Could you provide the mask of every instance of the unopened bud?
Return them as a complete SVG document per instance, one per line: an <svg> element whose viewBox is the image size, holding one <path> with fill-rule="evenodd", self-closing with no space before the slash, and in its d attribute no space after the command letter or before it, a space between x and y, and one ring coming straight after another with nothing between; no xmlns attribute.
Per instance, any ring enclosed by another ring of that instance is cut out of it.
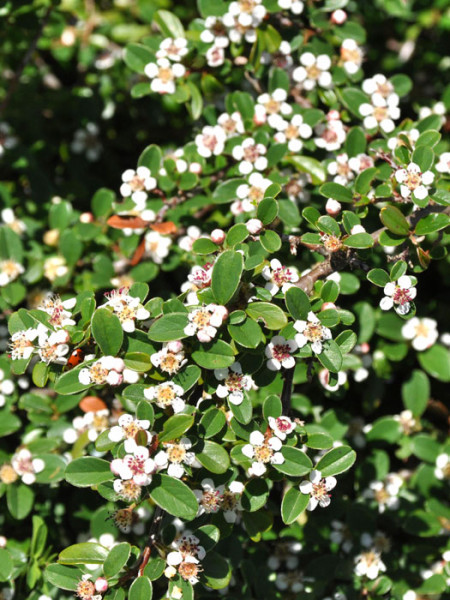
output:
<svg viewBox="0 0 450 600"><path fill-rule="evenodd" d="M321 310L325 310L336 309L336 305L332 302L326 302L322 304Z"/></svg>
<svg viewBox="0 0 450 600"><path fill-rule="evenodd" d="M365 342L361 344L361 349L360 347L361 353L366 354L370 351L370 345L366 342Z"/></svg>
<svg viewBox="0 0 450 600"><path fill-rule="evenodd" d="M211 239L215 244L219 245L223 243L225 239L226 235L224 231L220 229L216 229L211 232Z"/></svg>
<svg viewBox="0 0 450 600"><path fill-rule="evenodd" d="M201 164L197 162L192 162L189 167L189 171L194 174L200 174L202 171L202 166Z"/></svg>
<svg viewBox="0 0 450 600"><path fill-rule="evenodd" d="M338 10L333 11L331 15L331 22L338 25L342 25L347 19L347 14L344 10L340 9L336 9Z"/></svg>
<svg viewBox="0 0 450 600"><path fill-rule="evenodd" d="M352 235L360 233L364 233L366 231L364 227L361 225L356 225L352 227L351 232Z"/></svg>
<svg viewBox="0 0 450 600"><path fill-rule="evenodd" d="M264 227L264 226L261 220L257 219L251 219L246 223L246 227L249 233L255 235L260 233Z"/></svg>
<svg viewBox="0 0 450 600"><path fill-rule="evenodd" d="M94 221L94 217L92 213L88 212L85 212L80 215L79 219L81 223L91 223Z"/></svg>
<svg viewBox="0 0 450 600"><path fill-rule="evenodd" d="M340 114L339 111L335 110L330 110L327 115L326 117L328 121L341 119L340 118Z"/></svg>
<svg viewBox="0 0 450 600"><path fill-rule="evenodd" d="M43 240L46 245L51 246L56 246L58 243L60 235L60 233L58 229L52 229L47 231L46 231L43 236Z"/></svg>
<svg viewBox="0 0 450 600"><path fill-rule="evenodd" d="M331 198L327 200L326 207L326 211L328 215L335 216L339 214L342 208L341 204L337 201Z"/></svg>
<svg viewBox="0 0 450 600"><path fill-rule="evenodd" d="M103 592L107 591L108 587L108 582L104 577L100 577L96 579L95 584L95 588L97 592Z"/></svg>

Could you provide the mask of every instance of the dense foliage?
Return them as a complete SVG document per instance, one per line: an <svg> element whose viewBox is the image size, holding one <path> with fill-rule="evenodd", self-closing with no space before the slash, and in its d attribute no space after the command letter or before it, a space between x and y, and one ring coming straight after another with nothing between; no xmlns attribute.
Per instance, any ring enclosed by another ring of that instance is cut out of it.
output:
<svg viewBox="0 0 450 600"><path fill-rule="evenodd" d="M450 476L449 411L445 401L450 374L450 325L446 302L450 285L447 250L450 207L449 89L443 77L450 63L445 51L450 14L446 1L378 0L373 3L342 0L203 0L182 4L149 0L12 2L0 6L2 89L0 93L0 308L1 312L0 403L0 599L162 600L221 597L225 599L444 599L450 578L450 510L446 501Z"/></svg>

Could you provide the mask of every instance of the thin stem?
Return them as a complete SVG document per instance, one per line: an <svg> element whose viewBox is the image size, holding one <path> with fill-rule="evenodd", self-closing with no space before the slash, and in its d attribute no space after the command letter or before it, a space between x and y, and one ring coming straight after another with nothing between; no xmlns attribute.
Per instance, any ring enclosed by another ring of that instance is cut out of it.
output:
<svg viewBox="0 0 450 600"><path fill-rule="evenodd" d="M283 387L281 395L282 411L283 416L289 416L291 412L291 399L293 382L294 372L294 368L286 369L284 373L284 378Z"/></svg>

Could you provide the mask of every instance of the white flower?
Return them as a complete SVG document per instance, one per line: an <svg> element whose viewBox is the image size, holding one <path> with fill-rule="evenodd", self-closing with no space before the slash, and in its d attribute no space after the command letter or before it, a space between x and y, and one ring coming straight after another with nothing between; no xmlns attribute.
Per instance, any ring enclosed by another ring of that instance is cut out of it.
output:
<svg viewBox="0 0 450 600"><path fill-rule="evenodd" d="M380 128L384 133L390 133L395 129L395 125L394 121L400 118L400 110L396 104L395 105L389 97L387 100L380 96L377 100L373 95L371 103L362 103L359 107L359 113L364 117L363 122L364 127L369 130L372 130Z"/></svg>
<svg viewBox="0 0 450 600"><path fill-rule="evenodd" d="M174 62L178 62L188 53L187 42L186 38L165 38L160 44L159 49L156 53L156 57L159 59L165 59L167 58Z"/></svg>
<svg viewBox="0 0 450 600"><path fill-rule="evenodd" d="M26 231L26 226L24 222L16 218L13 209L9 208L5 208L1 211L0 215L3 222L4 223L17 234L20 235Z"/></svg>
<svg viewBox="0 0 450 600"><path fill-rule="evenodd" d="M154 366L171 375L176 374L187 361L183 349L183 344L179 341L175 341L164 344L162 349L158 352L150 356L150 360Z"/></svg>
<svg viewBox="0 0 450 600"><path fill-rule="evenodd" d="M45 312L50 316L49 323L57 329L72 325L76 323L72 318L72 313L68 310L74 307L76 303L76 298L70 298L64 301L57 295L48 294L36 308Z"/></svg>
<svg viewBox="0 0 450 600"><path fill-rule="evenodd" d="M170 406L173 409L174 413L178 413L184 410L186 404L182 397L184 394L184 389L180 386L172 382L168 381L152 387L144 389L144 395L148 400L155 401L156 405L164 409Z"/></svg>
<svg viewBox="0 0 450 600"><path fill-rule="evenodd" d="M43 266L44 274L46 278L53 282L57 278L65 276L68 272L68 267L67 267L65 258L61 256L53 256L46 259Z"/></svg>
<svg viewBox="0 0 450 600"><path fill-rule="evenodd" d="M340 52L342 65L346 72L352 75L356 73L361 66L363 58L363 53L361 49L357 44L355 40L350 38L344 40L341 45Z"/></svg>
<svg viewBox="0 0 450 600"><path fill-rule="evenodd" d="M398 496L400 489L403 484L403 479L395 473L391 473L386 476L385 481L374 481L370 483L369 488L362 493L363 497L374 499L378 504L378 509L380 513L383 513L386 509L395 510L399 507L400 502Z"/></svg>
<svg viewBox="0 0 450 600"><path fill-rule="evenodd" d="M4 379L5 375L4 371L0 368L0 407L4 406L6 402L5 396L8 396L12 395L15 389L15 386L12 380L8 379Z"/></svg>
<svg viewBox="0 0 450 600"><path fill-rule="evenodd" d="M255 209L264 197L265 192L272 182L259 173L252 173L248 179L248 183L239 185L236 191L236 194L241 203L242 210L249 213Z"/></svg>
<svg viewBox="0 0 450 600"><path fill-rule="evenodd" d="M169 253L169 249L172 244L171 238L162 235L156 231L148 231L145 236L145 248L146 252L155 263L159 264L163 263L163 259L167 257Z"/></svg>
<svg viewBox="0 0 450 600"><path fill-rule="evenodd" d="M232 155L235 160L240 161L238 166L240 173L245 175L250 174L253 170L262 171L266 169L268 164L267 158L264 156L268 150L263 144L254 142L256 141L252 138L246 138L240 145L236 145L232 150Z"/></svg>
<svg viewBox="0 0 450 600"><path fill-rule="evenodd" d="M434 174L430 171L421 172L419 166L414 163L410 163L406 169L399 169L395 171L395 178L400 184L400 192L403 198L410 198L412 195L412 199L423 200L428 196L428 187L434 182Z"/></svg>
<svg viewBox="0 0 450 600"><path fill-rule="evenodd" d="M88 411L82 416L75 417L72 422L73 429L66 429L64 432L64 440L66 443L73 444L78 438L82 434L86 432L88 437L89 441L94 442L97 440L98 436L110 426L110 415L109 410L107 408L96 411Z"/></svg>
<svg viewBox="0 0 450 600"><path fill-rule="evenodd" d="M284 294L296 282L299 280L299 276L298 272L295 268L283 266L278 259L272 259L270 262L270 267L266 265L262 271L262 275L267 282L264 287L273 295L277 294L280 289Z"/></svg>
<svg viewBox="0 0 450 600"><path fill-rule="evenodd" d="M363 91L370 96L373 102L376 103L381 99L387 100L390 104L397 105L399 101L399 96L394 92L394 87L383 74L376 74L371 78L364 80L362 86Z"/></svg>
<svg viewBox="0 0 450 600"><path fill-rule="evenodd" d="M226 113L222 113L217 119L218 125L220 125L226 134L228 138L233 137L239 134L243 134L245 130L241 114L237 111L230 114Z"/></svg>
<svg viewBox="0 0 450 600"><path fill-rule="evenodd" d="M333 181L342 185L346 185L350 181L354 179L355 175L350 165L350 161L346 153L343 153L336 156L336 160L329 163L327 169L328 173L334 176Z"/></svg>
<svg viewBox="0 0 450 600"><path fill-rule="evenodd" d="M244 489L244 484L238 481L234 481L229 484L227 489L222 493L220 506L222 510L225 521L229 523L235 523L238 517L238 513L242 508L240 500Z"/></svg>
<svg viewBox="0 0 450 600"><path fill-rule="evenodd" d="M103 150L103 147L99 139L99 128L97 124L91 122L86 124L85 129L79 129L75 132L73 140L70 147L72 151L77 154L85 153L87 160L91 162L94 162L98 160Z"/></svg>
<svg viewBox="0 0 450 600"><path fill-rule="evenodd" d="M213 126L208 125L203 128L201 133L195 137L195 142L199 155L205 158L208 158L212 156L217 156L223 153L227 137L225 131L219 125Z"/></svg>
<svg viewBox="0 0 450 600"><path fill-rule="evenodd" d="M412 340L412 347L418 351L422 351L432 346L437 341L439 334L437 330L437 323L434 319L413 317L405 323L402 328L402 336L408 340Z"/></svg>
<svg viewBox="0 0 450 600"><path fill-rule="evenodd" d="M167 469L167 474L173 477L180 478L184 475L185 470L183 465L198 467L201 464L196 460L194 452L190 451L193 443L187 438L183 438L177 443L168 443L164 444L166 450L162 450L157 453L154 458L158 470Z"/></svg>
<svg viewBox="0 0 450 600"><path fill-rule="evenodd" d="M307 321L303 320L296 320L293 327L299 332L295 337L295 341L300 349L310 342L311 348L316 354L320 354L323 349L323 342L331 339L332 335L330 330L322 325L318 317L311 311L308 314Z"/></svg>
<svg viewBox="0 0 450 600"><path fill-rule="evenodd" d="M398 135L394 137L388 139L388 146L390 150L395 150L399 146L404 146L405 144L404 140L400 137L400 134L408 139L410 144L414 149L416 140L420 137L420 132L417 128L413 128L409 130L404 130L400 131Z"/></svg>
<svg viewBox="0 0 450 600"><path fill-rule="evenodd" d="M450 152L445 152L440 155L438 163L435 166L436 170L440 173L446 174L450 174Z"/></svg>
<svg viewBox="0 0 450 600"><path fill-rule="evenodd" d="M206 553L204 547L199 545L199 539L195 536L191 534L185 535L173 543L175 550L168 553L166 560L169 566L165 571L165 576L171 578L177 573L184 579L193 585L198 582L198 575L201 570L198 562L205 557Z"/></svg>
<svg viewBox="0 0 450 600"><path fill-rule="evenodd" d="M247 230L251 235L259 235L264 228L264 225L260 219L252 218L254 219L251 219L245 223Z"/></svg>
<svg viewBox="0 0 450 600"><path fill-rule="evenodd" d="M122 382L135 383L139 374L126 368L123 359L105 355L88 367L81 369L78 375L79 381L84 385L99 385L103 384L116 385L120 385Z"/></svg>
<svg viewBox="0 0 450 600"><path fill-rule="evenodd" d="M282 464L285 460L280 451L282 443L279 437L271 437L266 441L265 435L258 431L254 431L250 434L249 443L242 447L242 453L249 458L253 460L251 468L248 471L249 475L260 476L264 474L267 470L266 464Z"/></svg>
<svg viewBox="0 0 450 600"><path fill-rule="evenodd" d="M296 68L293 72L292 76L295 81L301 83L304 89L309 91L313 89L318 85L324 88L328 88L332 86L332 79L329 70L331 67L331 60L329 56L325 54L320 55L316 57L312 52L305 52L300 57L300 62L302 66Z"/></svg>
<svg viewBox="0 0 450 600"><path fill-rule="evenodd" d="M279 116L282 115L286 116L291 114L293 108L286 102L287 96L287 92L283 89L277 87L271 94L267 93L261 94L257 99L257 103L255 106L255 112L254 121L258 124L263 124L267 121L270 126L275 129L278 129L278 124L284 120Z"/></svg>
<svg viewBox="0 0 450 600"><path fill-rule="evenodd" d="M67 358L65 358L69 351L68 343L70 340L70 334L62 328L54 332L50 332L44 325L40 324L38 327L39 332L38 343L38 353L42 361L48 364L51 363L61 364L63 365L67 363Z"/></svg>
<svg viewBox="0 0 450 600"><path fill-rule="evenodd" d="M144 166L140 166L136 170L128 169L122 173L122 184L120 188L120 192L123 198L131 197L134 202L139 205L147 199L147 192L157 187L157 182L155 178L151 176L150 170Z"/></svg>
<svg viewBox="0 0 450 600"><path fill-rule="evenodd" d="M299 152L303 146L301 139L305 139L310 138L313 132L311 127L307 124L303 122L303 118L300 114L296 114L292 118L290 122L283 120L279 121L277 129L279 130L274 136L276 141L280 143L288 142L288 148L290 152Z"/></svg>
<svg viewBox="0 0 450 600"><path fill-rule="evenodd" d="M283 9L286 10L290 10L293 14L298 15L302 13L304 8L304 3L300 0L278 0L278 6Z"/></svg>
<svg viewBox="0 0 450 600"><path fill-rule="evenodd" d="M262 21L266 14L266 9L262 4L262 0L240 0L231 2L228 8L228 12L223 17L223 23L228 29L228 35L230 40L235 43L240 44L243 38L249 43L254 43L256 40L256 28Z"/></svg>
<svg viewBox="0 0 450 600"><path fill-rule="evenodd" d="M188 227L186 231L186 235L179 238L178 241L178 246L183 250L187 252L192 252L193 243L203 235L201 231L197 226L193 226L193 225Z"/></svg>
<svg viewBox="0 0 450 600"><path fill-rule="evenodd" d="M189 323L184 329L184 333L189 336L196 335L198 340L203 343L209 342L214 338L217 333L217 329L221 326L223 322L228 316L228 310L223 306L214 304L210 304L205 307L196 309L188 314Z"/></svg>
<svg viewBox="0 0 450 600"><path fill-rule="evenodd" d="M209 514L216 514L221 509L221 498L225 488L225 486L221 485L216 488L212 479L208 478L201 481L202 490L193 490L199 504L198 512L198 516L206 513Z"/></svg>
<svg viewBox="0 0 450 600"><path fill-rule="evenodd" d="M38 329L28 328L30 329L18 331L12 335L10 345L11 358L14 360L23 359L29 359L35 349L33 342L38 337L39 333Z"/></svg>
<svg viewBox="0 0 450 600"><path fill-rule="evenodd" d="M413 286L410 276L402 275L397 282L389 282L384 288L385 297L380 302L380 308L383 310L388 310L393 307L398 314L403 315L407 314L411 307L411 303L414 299L416 297L417 291Z"/></svg>
<svg viewBox="0 0 450 600"><path fill-rule="evenodd" d="M276 418L269 416L268 419L269 425L272 430L277 437L284 441L288 435L294 431L296 427L296 425L290 418L285 416L281 416Z"/></svg>
<svg viewBox="0 0 450 600"><path fill-rule="evenodd" d="M313 469L310 474L310 480L302 482L299 487L301 493L310 495L310 499L306 509L312 511L319 505L325 507L329 506L331 497L328 492L335 487L337 482L334 477L330 477L322 478L321 472Z"/></svg>
<svg viewBox="0 0 450 600"><path fill-rule="evenodd" d="M215 369L214 374L217 380L224 382L218 385L216 391L216 395L220 398L227 398L230 403L236 405L241 404L244 398L244 392L250 389L255 385L251 377L247 375L243 375L241 366L239 362L234 362L229 368Z"/></svg>
<svg viewBox="0 0 450 600"><path fill-rule="evenodd" d="M150 424L150 420L143 420L135 419L131 414L122 414L118 420L118 425L111 428L108 434L109 439L115 442L119 442L125 439L124 447L126 452L128 453L132 452L135 444L135 438L138 433L145 432L147 439L147 443L150 443L152 439L152 435L148 431Z"/></svg>
<svg viewBox="0 0 450 600"><path fill-rule="evenodd" d="M175 80L184 76L186 71L185 67L179 63L171 64L167 58L160 58L154 63L148 63L144 70L145 74L152 80L151 85L152 91L162 94L173 94L176 88L175 84Z"/></svg>
<svg viewBox="0 0 450 600"><path fill-rule="evenodd" d="M333 113L337 111L330 111L330 112L327 117L327 123L321 123L314 128L316 136L314 140L317 147L332 152L339 149L346 139L346 132L343 123L338 116L337 119Z"/></svg>
<svg viewBox="0 0 450 600"><path fill-rule="evenodd" d="M36 474L44 470L45 464L42 459L35 458L33 459L30 451L26 448L22 448L13 455L11 459L11 464L15 471L21 478L23 483L27 485L33 484L36 480Z"/></svg>
<svg viewBox="0 0 450 600"><path fill-rule="evenodd" d="M269 359L266 363L267 368L274 371L279 370L283 367L288 369L295 367L295 360L291 353L295 352L298 348L297 343L293 340L287 340L281 336L274 336L266 347L265 352L266 357Z"/></svg>
<svg viewBox="0 0 450 600"><path fill-rule="evenodd" d="M382 562L380 553L373 550L372 551L364 552L355 557L355 574L359 576L366 576L368 579L373 580L377 578L380 572L386 572L386 565Z"/></svg>
<svg viewBox="0 0 450 600"><path fill-rule="evenodd" d="M207 16L204 22L205 29L200 33L200 40L205 43L213 43L218 48L226 48L229 44L229 37L228 39L226 28L221 17Z"/></svg>
<svg viewBox="0 0 450 600"><path fill-rule="evenodd" d="M327 390L331 392L335 392L343 385L347 382L347 373L344 371L339 371L337 374L337 381L334 385L330 385L329 381L330 377L330 373L328 369L321 369L318 375L319 381L323 387Z"/></svg>
<svg viewBox="0 0 450 600"><path fill-rule="evenodd" d="M434 473L437 479L442 480L450 478L450 456L446 453L440 453L436 459L436 467Z"/></svg>
<svg viewBox="0 0 450 600"><path fill-rule="evenodd" d="M223 48L212 45L207 51L205 55L207 62L208 66L213 67L218 67L222 65L225 61L225 51Z"/></svg>
<svg viewBox="0 0 450 600"><path fill-rule="evenodd" d="M18 142L18 140L15 136L11 135L11 128L8 124L4 122L0 122L0 158L4 154L5 150L10 149L16 146Z"/></svg>
<svg viewBox="0 0 450 600"><path fill-rule="evenodd" d="M118 317L124 331L130 333L135 331L135 320L147 320L150 316L149 311L143 307L138 297L133 297L129 295L129 289L125 287L105 294L108 299L104 306L109 306L113 308L114 314Z"/></svg>
<svg viewBox="0 0 450 600"><path fill-rule="evenodd" d="M123 458L114 459L111 464L111 470L114 474L119 476L123 480L128 480L132 479L137 485L150 485L152 478L152 474L156 469L155 461L149 457L149 451L147 447L139 446L134 443L134 447L132 453L128 454ZM129 440L130 442L135 440Z"/></svg>
<svg viewBox="0 0 450 600"><path fill-rule="evenodd" d="M3 287L7 285L11 282L18 278L20 274L24 273L25 269L21 264L11 259L0 261L0 287Z"/></svg>

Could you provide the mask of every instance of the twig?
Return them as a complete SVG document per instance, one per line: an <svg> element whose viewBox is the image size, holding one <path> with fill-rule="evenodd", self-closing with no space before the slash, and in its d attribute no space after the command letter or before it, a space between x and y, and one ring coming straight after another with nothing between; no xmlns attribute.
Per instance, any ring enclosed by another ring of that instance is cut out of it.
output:
<svg viewBox="0 0 450 600"><path fill-rule="evenodd" d="M53 9L53 5L50 5L47 10L33 39L19 66L12 79L4 99L0 107L0 114L4 112L18 84L22 74L25 68L29 62L36 48L43 31L48 22L51 13Z"/></svg>

